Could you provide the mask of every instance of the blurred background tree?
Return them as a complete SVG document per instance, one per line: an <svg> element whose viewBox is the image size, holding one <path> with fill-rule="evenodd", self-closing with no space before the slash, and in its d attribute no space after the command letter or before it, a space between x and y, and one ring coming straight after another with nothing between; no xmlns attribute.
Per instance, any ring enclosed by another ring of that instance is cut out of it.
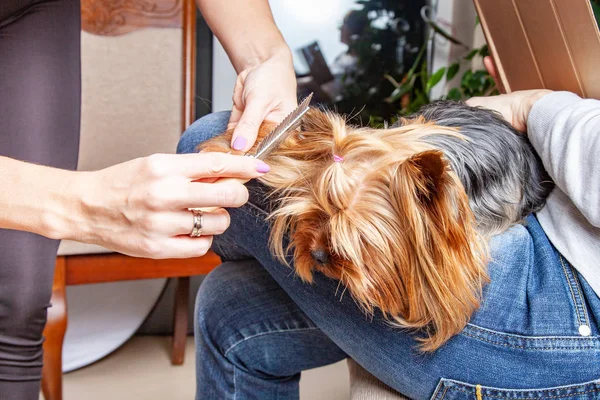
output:
<svg viewBox="0 0 600 400"><path fill-rule="evenodd" d="M425 43L425 23L420 15L421 8L425 5L425 0L358 0L357 4L361 5L363 9L352 11L356 20L364 20L363 29L352 35L348 44L348 53L356 56L356 64L342 76L342 90L334 105L339 112L350 114L366 123L372 115L378 118L388 119L398 113L398 105L384 101L395 89L394 84L384 77L391 76L399 78L406 74L417 58L420 50ZM357 105L361 105L362 109L357 109Z"/></svg>
<svg viewBox="0 0 600 400"><path fill-rule="evenodd" d="M379 126L387 122L393 123L399 115L405 115L415 112L423 105L431 102L430 91L446 77L448 81L452 80L463 66L467 66L458 87L450 89L442 98L460 100L475 96L498 94L493 81L483 67L473 70L471 66L474 59L489 55L487 45L471 50L467 55L447 67L431 71L426 58L428 42L438 34L455 44L468 47L446 32L428 16L429 8L423 0L357 0L362 9L353 11L355 20L364 22L353 33L348 43L348 53L354 55L355 65L344 73L341 80L342 89L333 104L338 111L352 116L353 122L363 125L367 123L373 126ZM357 105L365 105L358 110Z"/></svg>

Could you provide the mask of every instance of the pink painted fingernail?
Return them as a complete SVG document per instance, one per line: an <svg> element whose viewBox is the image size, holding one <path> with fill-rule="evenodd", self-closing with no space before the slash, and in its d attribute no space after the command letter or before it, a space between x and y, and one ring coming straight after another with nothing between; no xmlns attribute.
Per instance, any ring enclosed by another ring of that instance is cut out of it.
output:
<svg viewBox="0 0 600 400"><path fill-rule="evenodd" d="M246 146L247 142L246 138L240 136L236 138L233 143L233 149L240 151L244 150L244 149Z"/></svg>
<svg viewBox="0 0 600 400"><path fill-rule="evenodd" d="M264 162L259 160L256 164L256 171L260 173L266 173L270 171L270 166L265 163Z"/></svg>

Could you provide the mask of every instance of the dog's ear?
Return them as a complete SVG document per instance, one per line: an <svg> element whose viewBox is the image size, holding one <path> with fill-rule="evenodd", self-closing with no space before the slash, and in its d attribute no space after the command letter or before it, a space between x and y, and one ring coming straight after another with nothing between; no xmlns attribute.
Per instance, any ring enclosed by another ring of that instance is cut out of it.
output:
<svg viewBox="0 0 600 400"><path fill-rule="evenodd" d="M407 160L407 168L411 169L412 178L417 185L415 187L418 191L417 195L420 196L424 206L429 201L435 200L438 195L444 192L444 185L449 183L449 177L447 173L448 165L444 159L441 151L432 150L419 153Z"/></svg>
<svg viewBox="0 0 600 400"><path fill-rule="evenodd" d="M433 350L462 330L479 304L482 287L487 278L485 268L487 257L485 246L477 233L473 214L463 187L457 176L451 170L441 151L432 150L419 153L401 163L391 178L391 196L396 208L400 231L405 233L404 253L409 255L408 266L399 268L407 272L404 276L407 293L412 293L407 313L404 317L406 325L420 326L426 323L428 336L423 342L423 350Z"/></svg>

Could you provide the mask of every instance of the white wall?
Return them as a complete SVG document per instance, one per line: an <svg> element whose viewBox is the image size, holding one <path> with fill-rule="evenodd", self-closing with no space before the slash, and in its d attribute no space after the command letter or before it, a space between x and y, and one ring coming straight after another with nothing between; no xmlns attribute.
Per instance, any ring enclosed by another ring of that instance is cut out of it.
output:
<svg viewBox="0 0 600 400"><path fill-rule="evenodd" d="M213 112L231 109L232 103L232 98L233 90L236 79L236 73L227 56L222 46L215 37L213 40L213 62L212 105L212 110Z"/></svg>
<svg viewBox="0 0 600 400"><path fill-rule="evenodd" d="M473 45L477 30L482 30L479 26L475 29L476 13L472 0L439 0L437 3L437 10L435 18L439 26L471 48ZM435 35L434 52L432 67L433 71L453 63L459 58L464 56L470 51L462 47L452 43L440 35ZM447 83L445 78L431 92L431 99L438 98L448 91ZM465 69L470 66L465 63L462 69L448 86L453 87L458 85Z"/></svg>

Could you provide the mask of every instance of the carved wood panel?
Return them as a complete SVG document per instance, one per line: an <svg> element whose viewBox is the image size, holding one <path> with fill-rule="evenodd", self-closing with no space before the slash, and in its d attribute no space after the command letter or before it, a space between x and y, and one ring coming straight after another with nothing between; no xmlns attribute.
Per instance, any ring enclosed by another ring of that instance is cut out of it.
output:
<svg viewBox="0 0 600 400"><path fill-rule="evenodd" d="M81 0L82 30L93 34L111 36L121 35L139 29L147 27L182 27L182 0Z"/></svg>

